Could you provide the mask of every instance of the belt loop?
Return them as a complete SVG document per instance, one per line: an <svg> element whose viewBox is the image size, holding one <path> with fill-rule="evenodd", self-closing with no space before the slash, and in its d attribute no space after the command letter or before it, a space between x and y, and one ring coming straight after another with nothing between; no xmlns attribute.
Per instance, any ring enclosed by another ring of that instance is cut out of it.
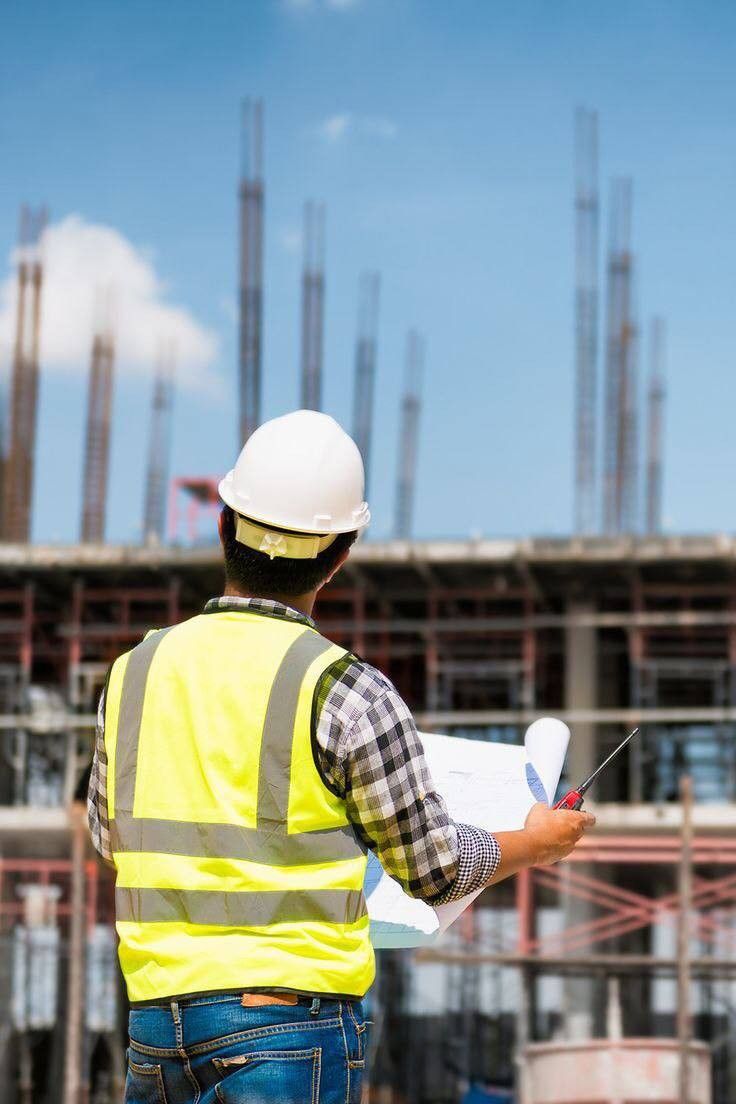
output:
<svg viewBox="0 0 736 1104"><path fill-rule="evenodd" d="M320 998L314 997L310 1009L310 1016L318 1016L320 1012L321 1002Z"/></svg>
<svg viewBox="0 0 736 1104"><path fill-rule="evenodd" d="M179 1049L183 1046L183 1030L181 1021L180 1010L178 1001L171 1001L170 1005L173 1021L175 1028L176 1047Z"/></svg>

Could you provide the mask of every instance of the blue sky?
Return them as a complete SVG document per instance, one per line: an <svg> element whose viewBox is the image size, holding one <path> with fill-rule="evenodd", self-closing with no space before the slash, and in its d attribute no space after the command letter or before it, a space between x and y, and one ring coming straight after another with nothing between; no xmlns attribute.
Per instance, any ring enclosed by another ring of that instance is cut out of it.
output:
<svg viewBox="0 0 736 1104"><path fill-rule="evenodd" d="M723 3L611 3L451 0L289 0L27 3L5 5L0 46L0 276L7 276L20 201L47 201L54 223L70 215L114 229L144 254L165 286L164 297L184 309L218 344L209 373L220 385L201 390L191 378L177 393L172 464L174 474L218 473L230 466L235 455L236 207L239 101L244 95L262 95L266 110L265 416L297 405L300 253L296 242L304 198L324 199L327 209L325 408L350 428L358 276L367 267L382 273L372 537L386 537L392 521L402 365L406 330L415 325L427 336L427 357L415 521L417 536L566 534L572 519L573 282L572 117L577 103L599 110L604 217L610 176L629 173L634 179L634 241L641 320L660 312L668 324L668 391L664 512L669 531L733 530L736 379L736 6ZM42 379L34 529L36 539L74 539L78 533L86 360L45 371ZM108 525L110 539L134 540L139 535L150 382L121 363L117 378ZM330 142L323 124L349 115L341 133Z"/></svg>

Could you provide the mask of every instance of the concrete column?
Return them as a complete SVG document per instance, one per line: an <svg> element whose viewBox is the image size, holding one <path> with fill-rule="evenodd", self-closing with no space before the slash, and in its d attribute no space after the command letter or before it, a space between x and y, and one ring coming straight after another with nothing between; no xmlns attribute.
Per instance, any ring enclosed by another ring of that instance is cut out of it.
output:
<svg viewBox="0 0 736 1104"><path fill-rule="evenodd" d="M593 625L573 622L567 625L565 632L565 705L567 709L591 710L597 708L597 628ZM571 783L581 782L595 767L595 725L576 723L573 730L567 761L568 771ZM584 617L595 612L594 604L571 601L567 606L566 614L571 618Z"/></svg>
<svg viewBox="0 0 736 1104"><path fill-rule="evenodd" d="M594 605L572 600L567 606L567 615L573 619L565 630L565 705L567 709L594 709L597 705L597 630L592 624L576 623L575 618L582 618L594 612ZM563 992L564 1032L567 1039L589 1038L593 1035L595 1019L595 983L592 978L568 977L565 981ZM577 723L571 727L572 735L567 760L568 779L571 785L581 782L594 768L596 760L596 729L594 725ZM568 928L592 919L593 911L591 904L575 896L566 876L572 870L564 866L562 883L564 927ZM588 867L581 868L576 864L575 869L588 873Z"/></svg>

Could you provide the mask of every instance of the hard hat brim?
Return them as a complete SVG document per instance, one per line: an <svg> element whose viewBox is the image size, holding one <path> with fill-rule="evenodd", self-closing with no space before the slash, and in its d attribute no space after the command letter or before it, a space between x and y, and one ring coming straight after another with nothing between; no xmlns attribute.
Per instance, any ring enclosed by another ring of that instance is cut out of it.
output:
<svg viewBox="0 0 736 1104"><path fill-rule="evenodd" d="M218 484L218 493L222 501L237 513L268 526L272 526L297 533L320 535L331 533L337 534L362 530L369 524L371 516L367 502L363 502L350 519L335 519L328 524L314 525L294 524L294 518L286 519L273 514L267 515L254 509L248 496L239 495L234 486L235 470L231 469Z"/></svg>

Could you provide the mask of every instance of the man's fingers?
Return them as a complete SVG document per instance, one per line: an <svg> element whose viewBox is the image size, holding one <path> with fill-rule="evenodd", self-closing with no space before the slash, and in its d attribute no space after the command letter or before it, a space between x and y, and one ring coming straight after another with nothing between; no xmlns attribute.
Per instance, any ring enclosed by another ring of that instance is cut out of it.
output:
<svg viewBox="0 0 736 1104"><path fill-rule="evenodd" d="M593 826L596 822L595 816L586 811L567 811L567 815L575 818L575 822L582 830Z"/></svg>

